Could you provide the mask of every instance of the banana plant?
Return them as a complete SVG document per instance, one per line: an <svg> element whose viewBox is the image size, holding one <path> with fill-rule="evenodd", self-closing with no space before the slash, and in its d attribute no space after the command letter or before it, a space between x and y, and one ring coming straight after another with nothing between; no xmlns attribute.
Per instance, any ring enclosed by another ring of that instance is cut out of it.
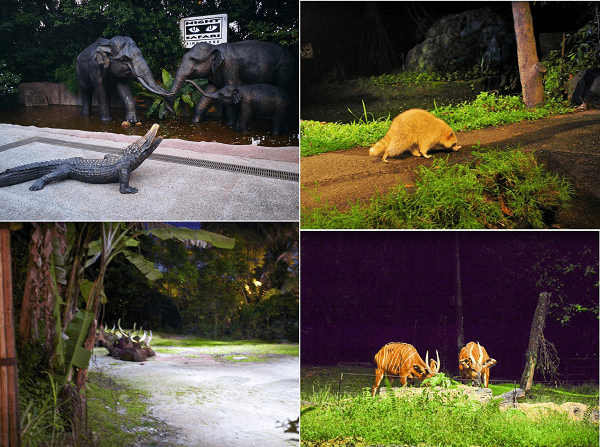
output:
<svg viewBox="0 0 600 447"><path fill-rule="evenodd" d="M176 116L183 116L184 113L187 113L186 104L192 111L202 95L190 84L186 83L182 89L178 92L173 101L173 106ZM140 84L137 96L144 96L153 99L153 102L146 113L147 118L151 116L156 112L157 116L162 119L167 112L165 98L143 89ZM173 84L174 78L166 69L162 69L162 82L165 90L169 91ZM197 82L202 87L209 82L205 79Z"/></svg>

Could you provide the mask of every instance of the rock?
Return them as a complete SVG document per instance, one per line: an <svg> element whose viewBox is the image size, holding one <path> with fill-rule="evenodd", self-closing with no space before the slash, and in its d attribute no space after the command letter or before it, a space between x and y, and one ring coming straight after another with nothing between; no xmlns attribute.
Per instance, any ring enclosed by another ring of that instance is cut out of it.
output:
<svg viewBox="0 0 600 447"><path fill-rule="evenodd" d="M488 7L469 11L443 17L434 23L428 31L425 40L410 50L406 56L406 70L422 72L429 71L439 71L446 72L461 69L469 69L476 65L495 66L500 66L512 60L516 63L516 42L512 18L502 14L495 8Z"/></svg>
<svg viewBox="0 0 600 447"><path fill-rule="evenodd" d="M500 403L500 408L502 409L511 407L515 406L517 399L525 397L525 392L519 388L514 389L516 390L512 390L501 395L499 397L503 399Z"/></svg>
<svg viewBox="0 0 600 447"><path fill-rule="evenodd" d="M583 70L569 81L568 90L569 100L576 105L582 105L586 108L600 107L600 68L596 67Z"/></svg>
<svg viewBox="0 0 600 447"><path fill-rule="evenodd" d="M24 98L24 103L26 107L33 107L48 106L48 100L46 95L35 90L26 90L23 92Z"/></svg>

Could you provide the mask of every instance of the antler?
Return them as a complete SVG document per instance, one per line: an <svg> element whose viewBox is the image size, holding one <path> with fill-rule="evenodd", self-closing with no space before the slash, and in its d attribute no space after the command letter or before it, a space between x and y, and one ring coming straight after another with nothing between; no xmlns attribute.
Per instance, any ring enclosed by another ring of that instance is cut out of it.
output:
<svg viewBox="0 0 600 447"><path fill-rule="evenodd" d="M436 357L437 359L435 371L431 369L428 357L428 350L426 353L426 357L425 361L426 367L429 373L431 374L435 374L439 372L440 366L439 354L437 350L436 351ZM432 362L436 362L433 360L432 358Z"/></svg>

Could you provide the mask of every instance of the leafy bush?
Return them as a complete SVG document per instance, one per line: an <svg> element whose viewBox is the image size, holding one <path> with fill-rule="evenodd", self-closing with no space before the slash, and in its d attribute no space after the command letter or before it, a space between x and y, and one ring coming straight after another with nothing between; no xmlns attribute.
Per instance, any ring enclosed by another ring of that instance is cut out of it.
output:
<svg viewBox="0 0 600 447"><path fill-rule="evenodd" d="M566 34L566 42L575 42L573 48L562 59L561 54L561 50L552 51L543 61L547 69L544 79L544 87L545 93L548 98L559 99L566 99L568 82L570 78L586 68L597 66L600 62L598 55L600 54L600 43L597 38L598 32L598 22L592 20L586 25L574 34Z"/></svg>
<svg viewBox="0 0 600 447"><path fill-rule="evenodd" d="M76 64L77 58L74 58L70 64L63 64L58 68L54 70L54 80L60 82L64 83L66 87L71 93L76 94L79 90L78 81L77 83Z"/></svg>
<svg viewBox="0 0 600 447"><path fill-rule="evenodd" d="M177 116L185 116L188 112L188 106L192 111L202 95L189 83L185 83L174 99L173 108ZM146 114L147 118L156 113L159 118L163 118L166 113L165 98L148 91L136 82L137 87L135 91L138 96L145 96L154 99ZM174 78L166 69L162 69L162 76L163 88L169 92L174 82ZM202 79L195 82L202 87L207 84L208 80Z"/></svg>
<svg viewBox="0 0 600 447"><path fill-rule="evenodd" d="M18 103L17 97L18 89L16 86L20 82L21 78L20 76L12 72L13 69L6 64L7 63L0 59L0 108L7 108L16 106Z"/></svg>

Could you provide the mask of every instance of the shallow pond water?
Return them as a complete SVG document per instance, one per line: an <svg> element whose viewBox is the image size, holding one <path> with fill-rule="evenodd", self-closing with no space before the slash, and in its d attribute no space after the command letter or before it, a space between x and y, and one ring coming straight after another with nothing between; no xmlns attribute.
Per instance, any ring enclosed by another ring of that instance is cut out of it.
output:
<svg viewBox="0 0 600 447"><path fill-rule="evenodd" d="M264 119L251 121L249 134L243 135L236 132L230 127L220 122L218 117L211 115L202 123L193 124L190 117L158 119L154 117L146 118L143 111L139 111L143 123L157 123L161 126L160 135L166 138L176 138L190 141L209 142L218 142L226 144L253 145L269 147L275 147L298 146L298 133L292 133L276 136L270 135L271 121ZM91 116L85 116L81 114L81 106L50 105L43 107L29 107L21 106L7 110L0 110L0 122L14 125L83 130L81 131L104 132L129 135L143 135L148 126L133 127L125 127L121 126L125 113L124 109L116 109L112 111L113 121L106 123L102 122L95 108Z"/></svg>

